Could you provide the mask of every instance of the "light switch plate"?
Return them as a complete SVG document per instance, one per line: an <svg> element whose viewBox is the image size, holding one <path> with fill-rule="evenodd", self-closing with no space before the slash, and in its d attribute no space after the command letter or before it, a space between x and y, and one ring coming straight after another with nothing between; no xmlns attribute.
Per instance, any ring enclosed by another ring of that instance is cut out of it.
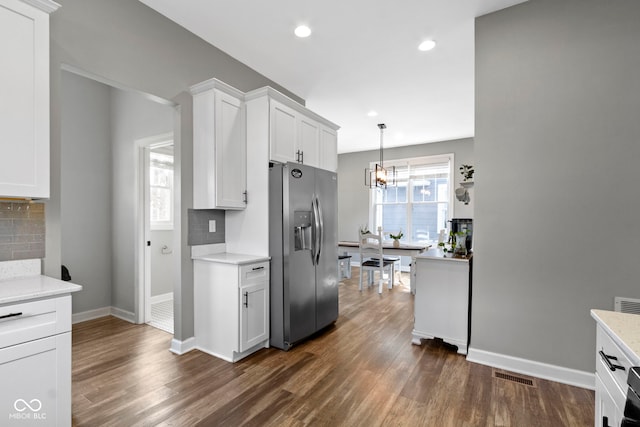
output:
<svg viewBox="0 0 640 427"><path fill-rule="evenodd" d="M216 220L209 220L209 232L216 232Z"/></svg>

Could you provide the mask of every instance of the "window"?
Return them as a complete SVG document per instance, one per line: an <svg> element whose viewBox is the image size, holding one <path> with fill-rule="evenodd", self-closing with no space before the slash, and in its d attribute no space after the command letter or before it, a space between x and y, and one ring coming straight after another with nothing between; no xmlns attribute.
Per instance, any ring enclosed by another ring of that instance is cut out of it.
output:
<svg viewBox="0 0 640 427"><path fill-rule="evenodd" d="M173 155L152 151L150 153L149 165L150 221L151 229L160 230L169 230L173 228Z"/></svg>
<svg viewBox="0 0 640 427"><path fill-rule="evenodd" d="M440 229L447 228L447 222L451 217L452 196L451 185L453 161L453 154L448 154L388 162L384 166L395 166L397 174L397 186L384 189L375 188L371 192L371 205L370 222L375 230L381 225L383 232L397 234L401 229L404 235L402 240L419 241L432 241L437 240Z"/></svg>

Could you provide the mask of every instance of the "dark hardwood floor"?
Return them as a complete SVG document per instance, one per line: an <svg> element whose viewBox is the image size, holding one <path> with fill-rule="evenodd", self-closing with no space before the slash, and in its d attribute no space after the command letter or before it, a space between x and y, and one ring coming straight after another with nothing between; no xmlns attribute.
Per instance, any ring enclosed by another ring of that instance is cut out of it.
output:
<svg viewBox="0 0 640 427"><path fill-rule="evenodd" d="M135 325L110 316L77 324L73 328L73 424L77 426L150 426L154 425L253 426L491 426L592 426L594 417L594 391L512 374L532 381L530 385L496 377L494 368L468 362L438 341L428 340L421 346L412 345L413 298L403 285L378 295L374 288L358 292L358 268L353 268L354 277L340 284L340 315L335 325L323 334L285 352L275 349L264 349L233 365L196 350L178 357L168 351L172 335L147 325Z"/></svg>

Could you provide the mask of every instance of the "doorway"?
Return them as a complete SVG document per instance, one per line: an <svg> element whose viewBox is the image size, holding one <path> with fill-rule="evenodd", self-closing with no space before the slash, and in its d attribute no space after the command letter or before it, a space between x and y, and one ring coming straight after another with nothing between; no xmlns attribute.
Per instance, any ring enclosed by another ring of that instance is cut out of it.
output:
<svg viewBox="0 0 640 427"><path fill-rule="evenodd" d="M143 206L145 245L143 264L144 277L143 281L144 291L143 301L144 323L173 334L174 330L173 295L173 279L175 275L174 240L174 154L173 133L168 133L143 139L137 141L143 159L141 183L144 187L140 193L143 197Z"/></svg>
<svg viewBox="0 0 640 427"><path fill-rule="evenodd" d="M145 313L145 304L154 296L161 295L160 291L152 291L153 280L149 278L149 287L145 289L144 280L152 271L151 265L145 275L145 261L146 241L151 240L144 226L144 187L140 182L143 175L144 161L137 141L146 140L147 146L172 141L175 157L175 178L179 188L180 166L180 105L124 86L66 65L62 70L60 173L60 231L61 262L68 268L74 282L84 285L83 291L74 298L74 320L79 321L110 315L135 323L144 323L151 317ZM158 265L170 264L173 272L169 274L172 285L165 298L174 297L174 287L180 274L179 258L181 237L179 191L174 198L176 227L170 232L172 243L165 243L172 259L164 254L166 261ZM180 306L172 309L179 315Z"/></svg>

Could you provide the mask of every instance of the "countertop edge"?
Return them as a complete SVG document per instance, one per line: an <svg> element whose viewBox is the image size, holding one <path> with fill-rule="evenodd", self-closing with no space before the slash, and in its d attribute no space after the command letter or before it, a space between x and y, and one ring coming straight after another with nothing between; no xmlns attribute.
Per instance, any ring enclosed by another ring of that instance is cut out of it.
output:
<svg viewBox="0 0 640 427"><path fill-rule="evenodd" d="M270 256L264 256L232 253L222 252L224 253L216 253L201 255L192 256L192 260L212 262L235 265L244 265L253 263L270 261Z"/></svg>
<svg viewBox="0 0 640 427"><path fill-rule="evenodd" d="M463 258L451 256L445 256L445 253L441 249L433 248L435 249L430 249L419 254L415 256L416 259L427 260L438 260L447 261L468 263L473 256L473 255L468 256L470 257Z"/></svg>
<svg viewBox="0 0 640 427"><path fill-rule="evenodd" d="M80 285L41 275L18 277L0 280L0 305L13 303L35 299L44 298L68 294L82 290L84 288Z"/></svg>
<svg viewBox="0 0 640 427"><path fill-rule="evenodd" d="M636 353L628 344L607 322L599 313L609 313L616 316L620 315L620 317L629 316L637 316L639 315L616 312L608 310L592 309L590 311L591 316L608 334L617 345L619 345L628 358L631 360L634 365L640 365L640 354ZM637 320L640 325L640 315Z"/></svg>

